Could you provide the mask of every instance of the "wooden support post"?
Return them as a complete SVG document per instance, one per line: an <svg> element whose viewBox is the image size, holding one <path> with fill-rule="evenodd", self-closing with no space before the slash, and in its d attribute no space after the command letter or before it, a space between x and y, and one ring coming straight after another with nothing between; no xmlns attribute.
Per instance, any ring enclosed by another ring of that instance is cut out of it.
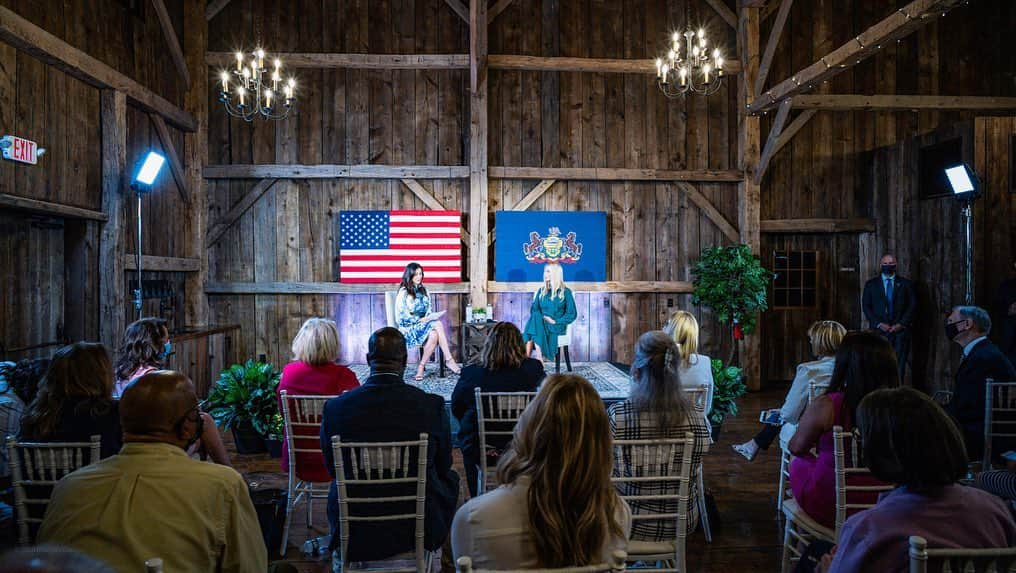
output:
<svg viewBox="0 0 1016 573"><path fill-rule="evenodd" d="M182 200L188 205L191 201L189 189L190 185L182 163L180 157L172 140L166 124L162 117L153 113L148 114L156 130L169 164L171 172Z"/></svg>
<svg viewBox="0 0 1016 573"><path fill-rule="evenodd" d="M805 110L798 115L784 130L777 141L773 154L774 155L780 151L784 146L788 144L791 140L817 112L814 110Z"/></svg>
<svg viewBox="0 0 1016 573"><path fill-rule="evenodd" d="M277 180L273 178L271 179L264 179L255 184L247 194L242 198L218 221L211 227L207 230L205 244L208 249L215 244L229 228L266 193Z"/></svg>
<svg viewBox="0 0 1016 573"><path fill-rule="evenodd" d="M205 14L206 21L209 21L213 18L223 9L229 4L231 0L209 0L207 6Z"/></svg>
<svg viewBox="0 0 1016 573"><path fill-rule="evenodd" d="M763 151L753 177L753 180L756 185L760 185L765 172L770 161L774 155L778 145L779 138L789 115L792 104L792 99L786 99L781 104L779 110L774 119Z"/></svg>
<svg viewBox="0 0 1016 573"><path fill-rule="evenodd" d="M512 4L513 0L498 0L490 9L488 13L487 21L489 25L499 15L507 8Z"/></svg>
<svg viewBox="0 0 1016 573"><path fill-rule="evenodd" d="M992 113L1011 113L1016 111L1016 97L937 95L902 95L888 94L866 95L831 94L795 95L793 105L794 109L840 111L904 111L927 110L974 110Z"/></svg>
<svg viewBox="0 0 1016 573"><path fill-rule="evenodd" d="M689 198L699 209L704 214L715 224L727 239L734 243L738 243L740 239L739 232L723 215L696 187L689 183L685 182L678 182L677 186L686 192Z"/></svg>
<svg viewBox="0 0 1016 573"><path fill-rule="evenodd" d="M469 153L470 183L470 221L469 261L470 303L475 309L487 306L488 252L488 151L487 16L487 0L470 0L469 14L470 36L470 126Z"/></svg>
<svg viewBox="0 0 1016 573"><path fill-rule="evenodd" d="M129 203L129 196L126 191L127 109L126 94L109 89L101 91L100 116L101 127L102 205L107 219L102 228L99 249L99 330L101 342L111 348L115 348L125 328L125 312L127 301L125 297L125 284L126 280L123 263L123 226L126 222L126 209Z"/></svg>
<svg viewBox="0 0 1016 573"><path fill-rule="evenodd" d="M208 300L203 288L208 276L208 257L205 249L208 205L208 193L202 171L208 160L208 79L207 68L204 60L207 49L208 19L205 10L205 0L184 0L184 17L183 21L185 56L188 67L197 71L191 85L184 98L185 110L198 118L195 133L184 133L183 172L191 200L188 205L190 237L189 256L199 260L200 264L196 271L187 275L185 285L184 321L189 326L203 326L208 324Z"/></svg>
<svg viewBox="0 0 1016 573"><path fill-rule="evenodd" d="M410 191L426 205L432 209L438 211L448 211L447 207L443 204L435 197L415 179L404 179L400 180ZM462 241L468 246L469 244L470 233L466 230L460 227Z"/></svg>
<svg viewBox="0 0 1016 573"><path fill-rule="evenodd" d="M723 0L706 0L709 5L716 11L726 23L736 30L737 28L737 17L734 13L726 4Z"/></svg>
<svg viewBox="0 0 1016 573"><path fill-rule="evenodd" d="M445 3L464 21L472 27L471 16L471 8L466 7L461 0L445 0ZM486 7L484 7L484 12L486 12Z"/></svg>
<svg viewBox="0 0 1016 573"><path fill-rule="evenodd" d="M760 63L758 76L754 85L754 93L756 97L760 94L765 84L769 70L775 55L775 51L780 39L792 5L794 0L773 0L780 3L777 18L772 27L766 47Z"/></svg>
<svg viewBox="0 0 1016 573"><path fill-rule="evenodd" d="M750 246L753 253L760 253L760 188L754 177L760 158L760 117L747 115L747 107L751 104L759 66L759 8L742 6L739 13L738 46L745 73L740 76L737 105L739 124L739 155L740 165L744 171L744 179L739 186L738 215L741 242ZM761 390L760 340L757 330L739 342L740 361L748 388L753 391Z"/></svg>
<svg viewBox="0 0 1016 573"><path fill-rule="evenodd" d="M186 88L190 89L191 81L187 65L179 39L173 27L171 18L163 0L151 0L158 18L167 44L168 50L176 68Z"/></svg>

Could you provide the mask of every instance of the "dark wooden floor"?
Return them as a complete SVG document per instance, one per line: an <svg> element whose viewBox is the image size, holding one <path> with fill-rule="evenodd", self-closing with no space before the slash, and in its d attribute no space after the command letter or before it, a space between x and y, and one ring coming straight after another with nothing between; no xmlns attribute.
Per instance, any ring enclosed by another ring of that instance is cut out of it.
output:
<svg viewBox="0 0 1016 573"><path fill-rule="evenodd" d="M760 428L757 422L759 409L779 406L786 388L778 387L746 396L740 401L741 414L736 418L725 421L719 440L704 459L706 488L714 494L722 522L713 529L713 543L707 543L700 531L690 536L687 549L687 562L690 573L711 572L770 573L779 569L779 553L782 537L781 522L776 519L775 500L779 461L778 449L760 453L754 462L749 463L732 451L731 444L747 440ZM327 562L321 563L306 560L299 550L305 540L328 533L323 501L315 503L313 525L310 529L305 528L302 504L295 511L286 559L302 573L322 573L330 570ZM235 455L234 465L251 482L257 482L262 487L285 487L285 476L279 469L278 461L264 455L252 456ZM455 465L462 475L461 459L456 449Z"/></svg>

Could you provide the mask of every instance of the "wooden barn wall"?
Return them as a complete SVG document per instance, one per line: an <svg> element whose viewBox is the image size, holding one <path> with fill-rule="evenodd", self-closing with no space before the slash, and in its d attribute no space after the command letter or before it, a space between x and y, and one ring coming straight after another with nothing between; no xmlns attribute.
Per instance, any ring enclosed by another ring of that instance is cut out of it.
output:
<svg viewBox="0 0 1016 573"><path fill-rule="evenodd" d="M0 359L12 359L52 353L53 347L11 354L3 350L46 343L98 339L98 243L102 222L30 215L0 207L0 251L5 262L0 267L4 308L0 318ZM0 133L18 135L38 142L47 151L36 166L0 161L0 193L93 210L102 211L101 184L99 90L0 41ZM184 87L168 54L163 33L150 2L116 0L74 1L52 0L0 0L0 4L64 41L107 64L182 108ZM143 211L147 223L142 254L181 257L195 256L189 237L193 230L168 167L149 196L145 197ZM128 107L128 170L149 149L162 150L147 113ZM124 233L128 252L133 252L136 205L132 199L126 206ZM182 0L165 0L178 35L182 29ZM179 285L179 295L170 306L182 308L183 276L179 273L160 273L147 278L165 278ZM183 152L183 134L172 126L168 128L179 154ZM146 308L173 317L175 313L149 301ZM129 321L137 315L131 306L127 315Z"/></svg>
<svg viewBox="0 0 1016 573"><path fill-rule="evenodd" d="M736 168L735 80L711 98L666 99L648 75L503 71L489 71L489 164L511 166L721 169ZM302 70L298 71L300 103L289 120L272 124L228 120L217 101L210 101L209 134L210 163L355 163L464 165L468 160L467 71ZM426 208L399 181L278 181L209 251L209 281L335 281L339 212L344 209ZM284 10L272 2L235 0L210 23L211 51L233 50L258 38L273 50L375 53L467 53L468 27L442 0L352 1L337 4L301 1ZM690 280L689 270L701 249L728 241L679 189L668 183L557 182L531 209L608 211L611 280ZM671 27L684 24L683 1L514 0L490 25L489 52L504 54L622 58L653 58ZM383 295L357 295L211 295L210 306L215 322L246 324L238 340L240 356L265 355L278 363L288 360L290 341L304 318L315 315L333 316L344 330L341 361L363 363L369 331L385 324ZM700 315L704 352L725 357L731 347L710 314L691 306L690 295L660 294L581 293L575 298L580 311L572 347L573 360L629 360L637 335L661 325L670 311L686 307ZM209 180L210 221L214 221L238 201L256 182ZM490 180L490 211L508 208L524 196L536 181ZM523 325L528 315L530 293L491 294L496 317ZM734 54L734 32L705 2L692 8L692 20L704 23L714 39ZM469 209L467 181L422 181L449 208ZM731 222L737 220L735 184L702 184L697 186ZM448 310L454 348L465 307L464 295L438 295L437 307Z"/></svg>
<svg viewBox="0 0 1016 573"><path fill-rule="evenodd" d="M975 112L941 112L933 111L867 112L819 111L773 159L762 183L761 219L842 218L869 218L878 220L878 238L868 243L899 251L900 273L911 278L921 276L924 262L909 256L933 245L910 242L917 239L938 240L940 236L882 236L885 224L900 215L894 224L904 227L920 224L916 218L922 207L910 206L908 196L897 197L903 207L894 213L878 202L892 189L882 189L883 196L872 184L872 151L974 117ZM974 1L957 7L900 42L884 46L875 56L812 90L818 94L891 94L1012 96L1016 91L1016 60L1010 57L1011 32L1016 26L1016 2ZM816 309L774 310L763 315L761 332L764 379L792 379L796 364L811 359L805 331L817 319L836 319L850 328L861 328L860 295L862 283L876 273L879 253L870 253L859 247L861 237L857 234L762 234L762 259L771 265L774 249L818 250L824 258L820 273L825 294ZM821 0L794 3L774 58L767 87L784 80L851 39L898 8L901 3L894 0L850 2ZM939 262L951 269L962 262L951 251L943 248ZM924 367L941 379L941 365L933 355L924 354L930 362ZM763 46L776 17L769 17L762 24ZM924 288L936 291L955 287L946 283L930 282ZM950 228L959 224L951 210L945 211ZM926 317L938 329L938 309L926 309L936 314ZM763 138L774 114L763 117ZM935 275L934 280L953 280L952 274Z"/></svg>

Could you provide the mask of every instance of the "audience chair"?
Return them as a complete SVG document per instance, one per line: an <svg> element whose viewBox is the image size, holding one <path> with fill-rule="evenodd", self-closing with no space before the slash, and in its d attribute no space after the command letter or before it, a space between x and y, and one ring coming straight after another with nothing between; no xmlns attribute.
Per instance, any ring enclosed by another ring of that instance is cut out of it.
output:
<svg viewBox="0 0 1016 573"><path fill-rule="evenodd" d="M821 539L835 544L843 524L849 514L872 507L875 503L864 503L856 500L856 496L868 492L883 492L893 489L892 485L851 485L849 477L870 475L869 470L860 463L860 452L851 432L846 431L840 426L835 426L833 430L835 473L835 495L836 505L835 530L820 524L805 513L795 499L786 499L783 503L783 510L786 520L784 535L784 543L781 569L782 573L789 573L793 562L799 561L804 548L813 541ZM848 452L851 462L848 467L846 461Z"/></svg>
<svg viewBox="0 0 1016 573"><path fill-rule="evenodd" d="M616 549L613 553L611 562L597 565L572 567L518 570L495 570L473 569L471 557L466 556L460 557L456 562L456 572L461 573L601 573L625 571L626 552Z"/></svg>
<svg viewBox="0 0 1016 573"><path fill-rule="evenodd" d="M369 571L387 571L405 573L430 570L433 554L424 548L425 501L426 497L428 434L421 433L418 440L389 442L342 442L340 435L331 436L339 510L339 528L340 542L333 560L333 571L342 573L356 571L346 558L351 528L357 523L370 522L415 521L414 549L412 553L413 567L379 568L373 560ZM351 497L348 486L388 486L397 484L416 484L415 495L392 495L380 497ZM397 502L415 502L415 513L399 513ZM408 554L391 557L391 561L410 558ZM365 509L371 509L370 515L365 515ZM360 510L351 510L351 506Z"/></svg>
<svg viewBox="0 0 1016 573"><path fill-rule="evenodd" d="M385 291L385 308L387 325L394 328L398 328L396 317L396 302L397 292L393 291ZM440 346L435 346L433 357L438 364L440 377L445 377L445 358L441 351ZM422 360L424 351L423 346L417 347L420 360Z"/></svg>
<svg viewBox="0 0 1016 573"><path fill-rule="evenodd" d="M997 382L992 379L986 379L985 391L984 444L983 450L982 471L991 470L993 439L998 438L1008 438L1016 441L1016 382Z"/></svg>
<svg viewBox="0 0 1016 573"><path fill-rule="evenodd" d="M781 465L780 470L776 510L778 514L782 511L782 505L786 495L786 490L789 477L789 468L792 458L786 444L781 439L780 443L781 455ZM829 383L817 383L812 380L809 384L809 389L808 404L810 405L815 398L826 393Z"/></svg>
<svg viewBox="0 0 1016 573"><path fill-rule="evenodd" d="M705 493L703 467L704 462L700 464L695 478L697 482L696 502L699 508L699 514L700 522L706 541L712 543L712 538L711 527L709 522L705 497ZM707 405L708 388L704 385L683 388L684 392L696 411L706 419L707 426L711 427L705 409Z"/></svg>
<svg viewBox="0 0 1016 573"><path fill-rule="evenodd" d="M487 445L493 441L502 441L506 444L511 440L515 426L521 414L536 396L536 392L507 392L489 393L481 392L480 388L475 388L474 393L476 408L480 458L480 464L478 474L477 494L481 495L486 492L487 488L488 477L493 475L493 466L488 466ZM500 437L504 440L495 440Z"/></svg>
<svg viewBox="0 0 1016 573"><path fill-rule="evenodd" d="M926 573L930 570L945 573L963 573L974 570L978 573L1004 573L1016 570L1016 548L966 548L928 549L926 539L919 536L909 536L909 573Z"/></svg>
<svg viewBox="0 0 1016 573"><path fill-rule="evenodd" d="M655 570L677 573L686 573L686 541L688 526L688 506L690 499L692 458L695 438L689 431L683 438L670 439L618 440L613 441L614 463L612 481L624 501L633 507L640 506L640 513L632 515L633 527L640 522L662 525L669 521L675 524L675 539L659 542L631 540L628 545L628 556L631 561L657 561L658 566L667 561L670 567ZM676 512L652 513L641 502L657 502L661 505L670 501L677 508Z"/></svg>
<svg viewBox="0 0 1016 573"><path fill-rule="evenodd" d="M298 454L316 454L320 460L319 465L323 468L325 463L321 453L320 431L325 403L334 396L304 395L289 395L284 389L280 394L288 453L288 471L287 502L280 555L285 556L287 551L288 537L291 525L292 511L302 498L306 504L306 524L308 528L312 526L313 499L327 499L328 489L330 482L315 482L306 480L301 477L310 468L306 467L308 460L304 459L301 465Z"/></svg>
<svg viewBox="0 0 1016 573"><path fill-rule="evenodd" d="M555 358L555 365L557 374L561 372L561 355L563 351L566 364L566 368L568 372L572 372L572 368L570 358L569 348L571 340L572 326L573 325L570 324L566 325L566 332L563 334L558 336L558 349Z"/></svg>
<svg viewBox="0 0 1016 573"><path fill-rule="evenodd" d="M65 475L99 460L100 456L100 435L92 435L89 442L19 442L13 437L7 437L7 444L14 496L19 546L26 546L31 544L30 524L41 524L43 515L52 495L52 489ZM33 517L29 513L31 507L41 507L40 517ZM34 497L28 498L30 492Z"/></svg>

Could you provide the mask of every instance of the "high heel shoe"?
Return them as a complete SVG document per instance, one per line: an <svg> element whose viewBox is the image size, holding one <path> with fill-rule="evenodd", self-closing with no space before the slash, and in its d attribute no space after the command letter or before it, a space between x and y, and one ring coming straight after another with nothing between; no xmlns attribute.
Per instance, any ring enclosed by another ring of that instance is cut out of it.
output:
<svg viewBox="0 0 1016 573"><path fill-rule="evenodd" d="M460 374L461 372L461 368L456 362L452 361L451 361L446 364L446 365L450 371L454 374Z"/></svg>
<svg viewBox="0 0 1016 573"><path fill-rule="evenodd" d="M425 372L425 366L421 364L422 365L418 366L414 380L418 382L423 381Z"/></svg>

